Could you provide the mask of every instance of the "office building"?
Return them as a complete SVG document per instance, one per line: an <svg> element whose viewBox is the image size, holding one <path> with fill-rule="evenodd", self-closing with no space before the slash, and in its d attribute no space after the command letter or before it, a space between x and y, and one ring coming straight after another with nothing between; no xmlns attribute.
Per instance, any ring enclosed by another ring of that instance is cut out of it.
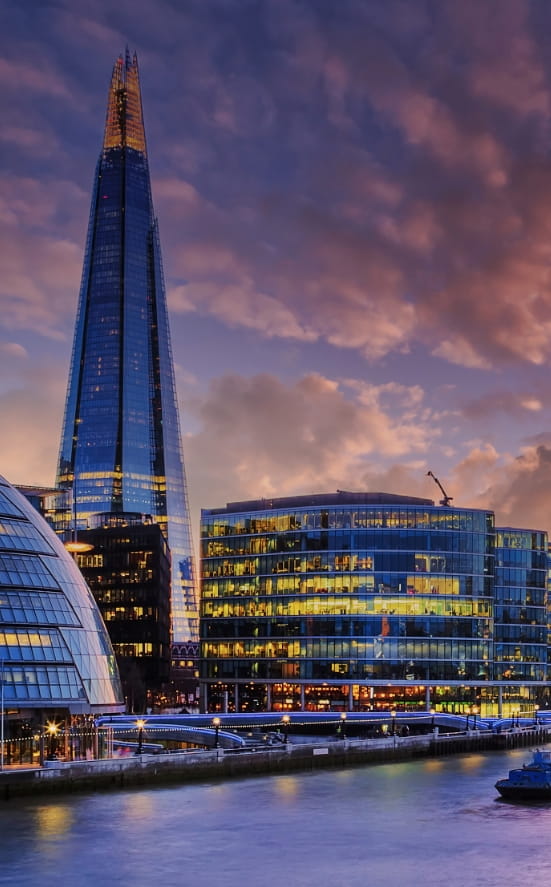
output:
<svg viewBox="0 0 551 887"><path fill-rule="evenodd" d="M497 567L495 518L491 511L435 505L432 500L378 493L340 492L234 503L202 512L201 545L202 549L201 678L204 707L209 710L237 710L431 708L461 713L474 709L489 713L523 710L546 702L548 670L546 636L547 535L541 532L521 537L523 575L509 572L509 541L517 531L498 531ZM513 591L518 604L513 618L531 622L528 632L504 628L506 596ZM514 671L502 668L513 657L519 668Z"/></svg>
<svg viewBox="0 0 551 887"><path fill-rule="evenodd" d="M117 525L116 518L112 518L113 523L100 528L79 533L79 543L89 546L89 550L76 555L79 567L92 592L108 631L117 660L128 712L144 712L155 705L164 694L169 692L170 668L170 558L165 538L159 526L140 522Z"/></svg>
<svg viewBox="0 0 551 887"><path fill-rule="evenodd" d="M548 553L548 540L545 532L513 528L496 528L496 554L494 608L495 643L494 648L494 678L501 682L501 694L508 694L507 681L514 680L514 686L525 681L545 681L549 678L548 657L548 581L550 561ZM509 711L519 707L514 691L511 701L505 695L503 702L507 704ZM544 705L546 701L543 693L541 700L536 693L534 705Z"/></svg>
<svg viewBox="0 0 551 887"><path fill-rule="evenodd" d="M70 491L70 505L57 515L57 530L68 535L99 528L116 516L129 524L138 521L158 523L168 541L172 561L171 630L174 643L195 643L198 637L198 614L190 523L158 229L153 207L137 60L127 55L116 62L110 84L104 139L95 175L56 484L59 488Z"/></svg>

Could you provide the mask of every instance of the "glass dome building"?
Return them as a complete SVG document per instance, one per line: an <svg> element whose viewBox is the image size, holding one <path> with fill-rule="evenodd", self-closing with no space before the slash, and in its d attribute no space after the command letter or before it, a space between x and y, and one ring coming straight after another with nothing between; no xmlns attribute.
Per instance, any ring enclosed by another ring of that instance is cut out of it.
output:
<svg viewBox="0 0 551 887"><path fill-rule="evenodd" d="M67 719L74 715L124 712L124 704L115 657L107 632L94 599L76 565L57 536L26 498L0 476L0 679L2 683L3 715L10 720L25 720L41 724L52 715Z"/></svg>
<svg viewBox="0 0 551 887"><path fill-rule="evenodd" d="M542 702L548 676L546 633L547 619L547 535L538 533L533 553L518 554L527 576L503 574L503 538L496 536L493 511L436 505L433 501L386 493L343 492L241 502L202 511L202 580L201 647L203 704L206 710L350 710L435 708L452 712L527 710ZM509 628L505 646L500 634L505 624L504 583L515 581L520 602L530 585L529 632ZM516 672L502 666L514 655Z"/></svg>

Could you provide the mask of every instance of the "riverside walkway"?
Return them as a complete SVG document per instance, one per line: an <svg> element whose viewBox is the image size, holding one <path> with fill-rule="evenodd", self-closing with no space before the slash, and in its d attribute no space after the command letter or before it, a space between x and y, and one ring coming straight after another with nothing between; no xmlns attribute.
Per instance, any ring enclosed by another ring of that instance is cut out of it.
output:
<svg viewBox="0 0 551 887"><path fill-rule="evenodd" d="M331 767L345 767L368 763L373 764L462 753L491 751L544 744L551 740L551 725L534 725L530 727L512 728L505 731L473 730L451 734L433 733L407 736L389 735L379 738L345 738L298 742L280 742L272 746L261 745L232 748L190 749L159 754L135 754L130 757L68 762L48 760L43 767L8 767L0 772L0 799L6 800L23 796L112 789L123 787L181 784L191 781L221 779Z"/></svg>

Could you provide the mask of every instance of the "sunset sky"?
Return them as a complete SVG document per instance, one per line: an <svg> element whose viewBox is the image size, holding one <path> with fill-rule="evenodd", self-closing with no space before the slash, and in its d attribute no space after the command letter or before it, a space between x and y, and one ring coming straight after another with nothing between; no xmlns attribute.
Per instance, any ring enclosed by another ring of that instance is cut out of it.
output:
<svg viewBox="0 0 551 887"><path fill-rule="evenodd" d="M114 60L127 46L138 54L154 203L160 226L188 482L197 537L198 510L239 499L341 489L397 492L441 498L427 470L434 471L458 506L492 506L500 524L551 529L551 3L532 0L111 0L4 0L0 17L0 162L0 472L13 483L52 484L54 480L93 177L102 139L108 86Z"/></svg>

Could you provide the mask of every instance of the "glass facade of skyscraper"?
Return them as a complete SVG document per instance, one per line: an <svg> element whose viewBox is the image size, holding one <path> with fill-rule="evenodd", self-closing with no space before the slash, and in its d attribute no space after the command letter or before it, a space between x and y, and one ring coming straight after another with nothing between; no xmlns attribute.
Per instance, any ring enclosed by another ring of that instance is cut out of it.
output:
<svg viewBox="0 0 551 887"><path fill-rule="evenodd" d="M437 506L430 500L371 493L338 493L228 504L225 508L202 511L202 680L205 705L213 710L227 702L232 708L368 708L435 704L451 711L464 711L473 703L488 710L498 703L497 682L514 682L507 695L518 707L520 699L533 700L536 683L547 675L546 645L538 647L538 671L527 665L532 653L527 635L520 642L519 655L527 662L521 676L504 675L495 657L504 655L496 634L496 539L493 512ZM539 602L533 630L540 639L546 628L546 535L540 532L537 580ZM516 681L522 676L532 686L522 688Z"/></svg>
<svg viewBox="0 0 551 887"><path fill-rule="evenodd" d="M92 529L102 523L103 515L128 514L133 521L141 515L159 524L167 537L172 557L172 633L174 641L197 640L198 612L189 514L158 231L153 208L136 57L116 62L110 88L103 148L96 170L56 485L72 491L72 511L58 516L58 529Z"/></svg>

